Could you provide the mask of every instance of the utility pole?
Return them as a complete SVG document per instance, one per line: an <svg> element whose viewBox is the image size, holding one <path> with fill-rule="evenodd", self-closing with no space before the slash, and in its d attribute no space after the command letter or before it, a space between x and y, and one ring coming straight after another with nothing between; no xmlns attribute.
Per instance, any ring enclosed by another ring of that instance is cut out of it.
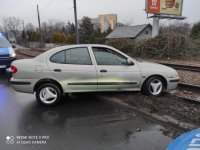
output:
<svg viewBox="0 0 200 150"><path fill-rule="evenodd" d="M76 44L79 44L79 35L78 30L77 17L77 13L76 0L74 0L74 14L75 20L76 34Z"/></svg>
<svg viewBox="0 0 200 150"><path fill-rule="evenodd" d="M23 30L22 39L24 43L25 46L27 46L27 40L28 42L27 38L27 35L25 29L24 20L22 20Z"/></svg>
<svg viewBox="0 0 200 150"><path fill-rule="evenodd" d="M22 23L23 27L23 30L25 30L24 21L23 19Z"/></svg>
<svg viewBox="0 0 200 150"><path fill-rule="evenodd" d="M40 43L41 41L40 46L41 48L44 47L43 39L42 36L42 32L41 28L40 19L39 8L37 4L37 8L38 18L39 27L40 37Z"/></svg>
<svg viewBox="0 0 200 150"><path fill-rule="evenodd" d="M153 20L153 25L152 36L153 38L157 36L159 32L159 20L161 20L157 17L154 17Z"/></svg>

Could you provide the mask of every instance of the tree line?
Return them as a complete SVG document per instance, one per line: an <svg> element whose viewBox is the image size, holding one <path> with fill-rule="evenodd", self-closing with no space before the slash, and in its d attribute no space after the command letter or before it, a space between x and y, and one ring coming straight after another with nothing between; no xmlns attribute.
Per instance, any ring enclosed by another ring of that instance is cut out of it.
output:
<svg viewBox="0 0 200 150"><path fill-rule="evenodd" d="M46 43L56 43L71 44L75 44L76 42L75 27L74 23L61 21L62 20L49 20L48 22L44 22L41 24L42 32L40 33L38 28L36 27L31 23L24 25L23 21L20 18L16 17L7 17L2 20L3 24L3 27L0 26L0 31L4 31L5 33L12 32L17 42L24 41L39 41L40 39L40 35L41 33L43 38ZM95 29L94 30L94 25L89 17L83 17L79 26L80 43L84 44L87 43L95 43L100 44L105 43L105 39L108 34L112 32L112 30L110 26L108 30L102 33L100 29L101 28ZM195 23L192 27L191 27L190 23L177 21L167 26L163 25L160 30L160 33L173 32L177 32L183 35L188 36L195 39L200 39L200 22Z"/></svg>
<svg viewBox="0 0 200 150"><path fill-rule="evenodd" d="M20 18L14 17L7 17L9 18L5 18L1 21L3 22L3 27L0 26L0 30L4 31L5 33L12 32L12 33L17 41L18 42L35 41L39 41L40 39L40 34L42 34L43 40L44 38L45 43L56 43L71 44L75 44L76 42L75 27L74 23L69 22L69 20L66 24L64 21L56 20L49 20L48 22L44 22L41 24L41 28L42 32L40 33L38 27L36 27L31 23L24 25L22 20ZM102 33L100 29L101 28L95 29L94 30L94 25L89 17L83 17L81 21L82 22L79 26L80 43L84 44L87 43L104 43L105 41L105 37L113 30L109 27L107 31Z"/></svg>

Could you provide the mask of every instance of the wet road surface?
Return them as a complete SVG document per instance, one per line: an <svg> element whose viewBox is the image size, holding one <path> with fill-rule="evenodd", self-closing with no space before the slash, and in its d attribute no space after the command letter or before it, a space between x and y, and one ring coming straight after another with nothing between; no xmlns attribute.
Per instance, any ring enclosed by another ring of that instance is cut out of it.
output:
<svg viewBox="0 0 200 150"><path fill-rule="evenodd" d="M66 96L62 103L54 107L45 107L38 104L35 99L35 95L19 93L14 91L11 87L8 81L9 79L9 75L0 73L0 150L24 150L28 149L31 150L57 150L55 149L64 150L163 150L173 140L171 137L171 133L163 134L165 127L135 114L125 108L112 103L98 97L98 94L73 94L69 96ZM136 131L141 129L141 132Z"/></svg>

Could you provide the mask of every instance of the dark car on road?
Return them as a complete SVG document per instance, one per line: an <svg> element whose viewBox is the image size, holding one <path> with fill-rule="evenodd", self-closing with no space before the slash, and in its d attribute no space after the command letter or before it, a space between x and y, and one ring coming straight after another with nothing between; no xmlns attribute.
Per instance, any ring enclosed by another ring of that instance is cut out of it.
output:
<svg viewBox="0 0 200 150"><path fill-rule="evenodd" d="M15 52L13 48L15 48L15 45L11 46L11 45L7 39L3 36L4 35L0 33L0 70L3 70L4 71L11 66L11 64L15 59L16 61L16 56Z"/></svg>

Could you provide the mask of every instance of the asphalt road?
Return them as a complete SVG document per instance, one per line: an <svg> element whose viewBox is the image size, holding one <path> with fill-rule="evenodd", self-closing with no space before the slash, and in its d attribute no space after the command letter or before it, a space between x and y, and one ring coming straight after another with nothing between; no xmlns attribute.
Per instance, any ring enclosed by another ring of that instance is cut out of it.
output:
<svg viewBox="0 0 200 150"><path fill-rule="evenodd" d="M128 150L163 150L173 139L171 138L172 132L163 132L167 130L163 126L135 114L125 108L99 98L98 94L73 94L69 96L66 96L62 103L55 107L44 107L38 104L37 103L34 95L19 93L14 91L11 87L8 81L9 79L9 75L0 73L0 150L48 150Z"/></svg>

